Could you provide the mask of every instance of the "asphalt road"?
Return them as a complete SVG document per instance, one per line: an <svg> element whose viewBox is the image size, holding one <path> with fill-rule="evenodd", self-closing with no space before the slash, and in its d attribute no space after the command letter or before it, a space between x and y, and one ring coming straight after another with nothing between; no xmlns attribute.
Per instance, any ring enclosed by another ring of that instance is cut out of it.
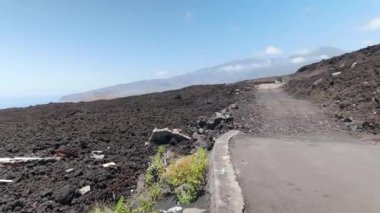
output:
<svg viewBox="0 0 380 213"><path fill-rule="evenodd" d="M245 212L263 213L380 213L380 146L374 143L359 141L341 132L328 131L333 125L323 118L324 115L309 103L295 100L288 96L279 88L269 87L260 88L258 92L258 102L264 116L262 121L265 128L261 136L243 135L235 136L230 143L230 151L234 168L245 199ZM298 129L294 135L295 128Z"/></svg>
<svg viewBox="0 0 380 213"><path fill-rule="evenodd" d="M258 138L247 136L238 136L231 141L232 158L237 177L245 198L246 212L265 213L371 213L380 213L380 146L366 143L349 143L321 138Z"/></svg>

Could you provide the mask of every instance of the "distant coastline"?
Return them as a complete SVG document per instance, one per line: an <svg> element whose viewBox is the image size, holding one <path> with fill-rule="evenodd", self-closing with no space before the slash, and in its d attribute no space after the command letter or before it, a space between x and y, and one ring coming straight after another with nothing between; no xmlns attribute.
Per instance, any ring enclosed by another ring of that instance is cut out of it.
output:
<svg viewBox="0 0 380 213"><path fill-rule="evenodd" d="M51 102L58 102L59 98L59 96L48 96L46 97L0 97L0 109L14 108L27 107L42 104L47 104Z"/></svg>

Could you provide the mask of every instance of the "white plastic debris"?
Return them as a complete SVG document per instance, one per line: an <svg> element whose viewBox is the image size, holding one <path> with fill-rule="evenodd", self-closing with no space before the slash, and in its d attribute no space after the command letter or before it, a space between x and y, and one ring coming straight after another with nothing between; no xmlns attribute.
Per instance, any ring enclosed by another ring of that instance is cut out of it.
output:
<svg viewBox="0 0 380 213"><path fill-rule="evenodd" d="M91 191L91 189L90 185L86 185L88 186L82 187L79 191L79 192L82 196Z"/></svg>
<svg viewBox="0 0 380 213"><path fill-rule="evenodd" d="M183 212L183 208L180 206L176 206L174 207L173 207L167 210L161 211L164 213L182 213Z"/></svg>
<svg viewBox="0 0 380 213"><path fill-rule="evenodd" d="M75 169L71 168L66 170L65 169L66 173L69 173L73 171Z"/></svg>
<svg viewBox="0 0 380 213"><path fill-rule="evenodd" d="M319 79L314 82L313 81L313 85L317 86L318 85L322 82L323 79L321 78Z"/></svg>
<svg viewBox="0 0 380 213"><path fill-rule="evenodd" d="M92 150L91 157L94 158L96 160L100 160L104 159L105 156L101 150L94 150L93 152Z"/></svg>
<svg viewBox="0 0 380 213"><path fill-rule="evenodd" d="M107 163L103 164L103 167L107 168L110 167L116 167L116 163L112 162Z"/></svg>
<svg viewBox="0 0 380 213"><path fill-rule="evenodd" d="M6 163L10 164L15 163L24 163L34 161L53 161L60 160L60 157L48 157L44 158L38 157L16 157L12 158L0 158L0 163Z"/></svg>
<svg viewBox="0 0 380 213"><path fill-rule="evenodd" d="M12 180L0 179L0 183L11 183L14 181Z"/></svg>
<svg viewBox="0 0 380 213"><path fill-rule="evenodd" d="M332 73L332 76L335 77L341 74L341 72L336 72Z"/></svg>
<svg viewBox="0 0 380 213"><path fill-rule="evenodd" d="M91 157L97 160L101 160L104 159L105 155L92 155Z"/></svg>
<svg viewBox="0 0 380 213"><path fill-rule="evenodd" d="M351 68L352 68L356 67L357 63L358 62L354 62L351 66Z"/></svg>

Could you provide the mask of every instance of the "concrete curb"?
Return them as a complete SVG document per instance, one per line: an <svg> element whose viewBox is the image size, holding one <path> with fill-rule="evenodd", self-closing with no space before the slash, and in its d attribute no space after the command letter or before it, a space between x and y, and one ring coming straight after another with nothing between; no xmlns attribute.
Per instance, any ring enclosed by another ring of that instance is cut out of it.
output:
<svg viewBox="0 0 380 213"><path fill-rule="evenodd" d="M237 180L230 157L228 144L231 138L240 132L236 130L233 130L226 133L219 137L216 141L210 157L210 192L211 196L210 203L210 213L242 213L244 210L244 198L240 187Z"/></svg>

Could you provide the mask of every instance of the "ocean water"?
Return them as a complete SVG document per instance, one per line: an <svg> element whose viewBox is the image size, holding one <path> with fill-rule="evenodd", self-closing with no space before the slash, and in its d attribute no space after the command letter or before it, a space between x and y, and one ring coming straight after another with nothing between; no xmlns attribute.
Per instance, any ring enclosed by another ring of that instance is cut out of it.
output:
<svg viewBox="0 0 380 213"><path fill-rule="evenodd" d="M43 104L47 104L51 102L58 102L59 98L60 97L54 97L48 96L50 97L0 97L0 109L12 108L17 107L17 108L22 107L26 107Z"/></svg>

